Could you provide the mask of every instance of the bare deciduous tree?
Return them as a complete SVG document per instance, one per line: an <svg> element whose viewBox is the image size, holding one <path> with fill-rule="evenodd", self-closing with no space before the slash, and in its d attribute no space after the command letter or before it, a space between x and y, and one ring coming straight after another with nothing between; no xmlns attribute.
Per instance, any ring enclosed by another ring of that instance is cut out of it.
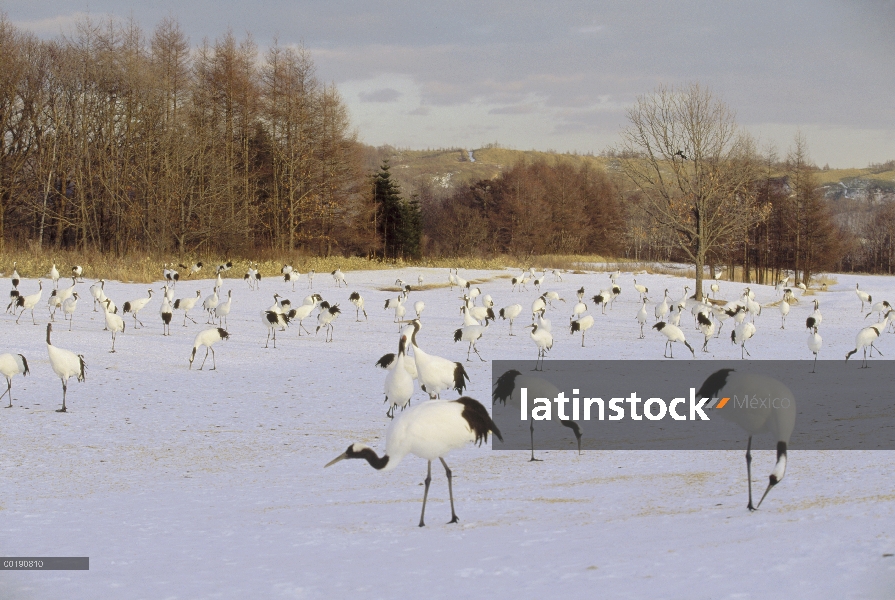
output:
<svg viewBox="0 0 895 600"><path fill-rule="evenodd" d="M623 172L642 194L644 210L661 226L673 233L676 244L696 267L696 298L702 299L702 286L707 254L732 239L742 239L747 228L762 216L756 206L753 185L756 176L755 143L737 127L732 110L705 88L696 83L677 88L661 87L651 95L640 97L627 114L631 124L623 131L620 152Z"/></svg>

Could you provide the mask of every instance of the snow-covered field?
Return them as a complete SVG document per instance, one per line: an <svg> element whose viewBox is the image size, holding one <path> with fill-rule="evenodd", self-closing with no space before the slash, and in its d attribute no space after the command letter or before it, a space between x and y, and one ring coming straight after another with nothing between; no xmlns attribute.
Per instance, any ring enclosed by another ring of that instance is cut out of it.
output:
<svg viewBox="0 0 895 600"><path fill-rule="evenodd" d="M528 463L528 452L497 452L471 445L450 455L459 524L451 525L444 471L435 465L425 528L417 528L426 463L410 456L392 473L379 473L362 461L347 461L324 470L323 465L357 440L382 451L388 422L381 389L386 372L373 366L381 354L397 351L398 327L382 305L398 276L414 285L421 272L428 283L447 282L447 270L347 272L348 288L337 288L329 276L319 275L313 288L344 311L335 324L334 343L298 334L296 324L277 337L277 349L264 349L267 331L259 319L277 291L298 304L309 291L267 278L254 293L240 279L226 280L223 291L234 290L228 341L216 345L218 370L187 370L193 338L205 325L181 327L182 313L175 312L171 337L162 337L158 296L140 315L147 328L119 333L114 355L101 313L92 311L88 280L78 286L81 296L72 333L57 314L53 344L85 355L87 382L70 381L66 414L59 413L62 386L51 370L44 341L47 289L36 311L38 327L26 312L18 326L10 315L0 316L0 352L24 353L32 375L13 379L14 408L0 410L0 556L90 556L90 571L0 572L0 598L130 599L483 597L512 598L895 598L895 456L888 452L809 452L791 448L786 476L756 513L747 512L743 452L538 452L544 462ZM794 306L783 331L777 309L767 309L756 321L758 332L748 346L754 359L809 358L804 321L817 298L823 315L824 358L842 360L865 321L854 288L856 281L876 299L895 299L895 278L838 275L838 283ZM586 349L565 325L578 288L584 285L588 298L609 285L607 274L565 275L562 282L544 284L570 301L548 312L556 340L545 365L558 358L661 358L665 339L653 329L641 341L635 316L640 304L629 272L621 275L622 296L588 333ZM484 358L535 359L536 349L523 327L536 292L511 293L510 272L462 272L502 307L519 301L525 308L510 338L506 321L494 322L478 346ZM453 330L461 325L459 292L446 287L411 293L409 307L420 298L427 303L418 340L425 351L456 360L465 359L466 343L453 343ZM472 358L468 394L490 407L491 364ZM656 303L667 286L674 301L681 297L686 280L662 275L637 275ZM737 358L740 351L725 334L709 343L710 355L700 354L701 336L687 327L698 357ZM147 285L109 282L105 291L118 304L145 296ZM774 462L773 452L755 452L755 488L761 491ZM212 281L180 281L176 297L211 293ZM358 323L347 295L356 289L365 297L370 320ZM895 335L885 333L877 344L887 361L895 348ZM762 305L777 300L772 287L752 285ZM721 297L735 299L744 285L721 282ZM22 281L22 294L36 292L35 280ZM190 314L203 324L201 307Z"/></svg>

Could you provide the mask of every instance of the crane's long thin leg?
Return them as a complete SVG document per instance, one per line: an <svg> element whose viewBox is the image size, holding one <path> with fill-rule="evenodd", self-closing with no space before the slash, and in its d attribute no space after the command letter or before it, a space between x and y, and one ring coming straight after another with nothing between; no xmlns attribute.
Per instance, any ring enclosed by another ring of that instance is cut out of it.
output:
<svg viewBox="0 0 895 600"><path fill-rule="evenodd" d="M66 398L67 386L65 381L63 379L62 383L63 389L63 403L62 408L57 410L56 412L67 412L66 409L66 402L65 404Z"/></svg>
<svg viewBox="0 0 895 600"><path fill-rule="evenodd" d="M213 348L210 348L213 360L213 366L211 370L216 370L216 365L215 354Z"/></svg>
<svg viewBox="0 0 895 600"><path fill-rule="evenodd" d="M473 345L473 349L482 362L487 362L480 354L475 345L474 343Z"/></svg>
<svg viewBox="0 0 895 600"><path fill-rule="evenodd" d="M110 353L114 353L115 351L114 347L115 345L115 337L116 335L114 331L112 334L112 348L110 351Z"/></svg>
<svg viewBox="0 0 895 600"><path fill-rule="evenodd" d="M268 348L269 346L269 342L271 334L271 330L269 329L266 343L265 348Z"/></svg>
<svg viewBox="0 0 895 600"><path fill-rule="evenodd" d="M4 394L0 395L0 400L7 393L9 393L9 405L5 407L8 408L12 407L11 383L11 379L8 379L8 388L7 392L4 392Z"/></svg>
<svg viewBox="0 0 895 600"><path fill-rule="evenodd" d="M431 480L431 461L428 461L428 465L427 476L424 481L425 485L423 502L421 515L420 520L419 527L424 527L424 516L427 498L428 493Z"/></svg>
<svg viewBox="0 0 895 600"><path fill-rule="evenodd" d="M460 522L455 512L453 496L452 495L452 473L450 469L443 458L440 458L440 460L443 465L445 469L448 483L452 517L448 524Z"/></svg>
<svg viewBox="0 0 895 600"><path fill-rule="evenodd" d="M753 505L752 496L751 473L751 464L752 460L751 451L751 446L752 436L749 436L748 441L746 454L747 474L748 483L749 501L747 507L750 511L756 510Z"/></svg>
<svg viewBox="0 0 895 600"><path fill-rule="evenodd" d="M530 428L531 450L531 457L529 462L540 462L542 459L536 459L534 455L534 442L533 437L534 425L534 421L530 419Z"/></svg>
<svg viewBox="0 0 895 600"><path fill-rule="evenodd" d="M209 351L209 349L210 348L206 347L206 355L204 356L202 364L200 366L199 370L202 370L204 366L205 361L206 362Z"/></svg>
<svg viewBox="0 0 895 600"><path fill-rule="evenodd" d="M815 373L816 363L817 357L817 353L814 353L814 360L812 370L812 371L810 372Z"/></svg>

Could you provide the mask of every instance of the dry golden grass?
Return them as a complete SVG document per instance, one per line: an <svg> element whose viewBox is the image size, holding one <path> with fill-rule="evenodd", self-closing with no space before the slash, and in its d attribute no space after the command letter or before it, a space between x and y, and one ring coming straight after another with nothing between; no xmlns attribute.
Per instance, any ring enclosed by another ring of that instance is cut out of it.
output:
<svg viewBox="0 0 895 600"><path fill-rule="evenodd" d="M491 257L427 258L416 261L370 259L359 257L316 257L265 250L251 257L152 255L141 254L118 256L92 251L17 250L10 249L0 255L0 271L7 276L12 272L14 260L20 276L28 278L46 278L54 263L63 277L69 276L73 265L83 266L83 278L115 280L124 282L147 283L161 280L163 267L166 262L181 271L181 278L186 278L189 272L179 268L177 264L191 265L199 259L205 264L198 278L212 278L218 264L232 260L233 268L223 274L223 278L242 279L250 263L255 264L264 278L281 276L282 265L289 264L303 275L313 268L319 275L327 275L339 267L344 271L380 270L410 268L446 269L457 268L466 271L509 271L480 279L470 279L472 285L481 284L496 278L510 278L528 268L538 270L555 269L578 274L621 270L627 272L669 275L691 279L695 278L695 269L596 255L544 255L528 256L506 255ZM424 290L449 287L446 270L443 277L424 273L424 286L418 287L413 280L407 282L416 289ZM822 285L832 286L838 282L834 277L825 274L813 277L808 293L820 290ZM401 291L395 286L381 291Z"/></svg>

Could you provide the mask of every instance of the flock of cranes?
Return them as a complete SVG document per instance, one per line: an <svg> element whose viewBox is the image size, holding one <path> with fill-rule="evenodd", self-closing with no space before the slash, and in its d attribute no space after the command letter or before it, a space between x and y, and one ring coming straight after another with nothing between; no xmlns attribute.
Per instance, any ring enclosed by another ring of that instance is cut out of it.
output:
<svg viewBox="0 0 895 600"><path fill-rule="evenodd" d="M394 283L400 292L384 301L383 310L390 311L398 328L396 353L384 355L374 364L386 370L382 389L389 423L384 456L356 442L326 467L346 458L362 458L378 470L392 470L409 453L429 461L420 524L424 525L425 508L431 477L431 462L438 458L445 468L451 499L451 522L457 522L446 454L466 444L487 441L489 433L502 438L487 409L478 401L463 394L471 379L463 362L422 350L424 301L413 301L413 318L408 318L410 298L419 294L400 278ZM561 271L525 272L512 278L508 287L498 281L488 291L496 295L527 293L529 284L538 292L527 309L517 301L498 309L492 296L451 268L444 293L460 288L457 305L462 323L453 329L452 341L466 343L466 361L487 361L477 345L491 335L515 336L512 325L516 319L530 320L524 326L537 354L534 370L542 370L555 341L552 320L568 318L569 335L581 335L581 348L587 348L586 333L600 328L624 312L622 320L630 323L631 314L616 306L616 300L624 298L622 274L596 275L596 291L588 303L585 285L576 291L577 302L568 302L557 291L545 289L552 273L552 282L562 282ZM665 338L665 356L672 359L674 344L684 345L695 359L695 348L685 339L690 316L693 330L702 335L702 352L708 352L709 342L719 337L727 319L732 319L730 341L740 347L741 357L751 356L747 345L755 336L764 311L779 305L780 329L786 329L786 318L798 301L784 279L775 286L775 295L784 294L779 302L758 303L754 290L746 286L737 299L727 303L711 298L696 299L687 285L676 301L665 288L661 301L650 308L649 288L633 279L632 289L638 293L638 311L630 328L631 338L646 339L645 324ZM232 337L225 327L234 302L232 288L223 293L223 274L234 266L230 262L217 265L211 291L203 298L202 288L179 294L178 285L202 272L203 264L198 261L191 266L179 265L186 277L166 264L161 273L164 284L155 298L153 287L142 297L122 302L121 311L108 295L102 278L89 287L95 310L102 310L105 327L111 336L111 352L116 352L116 339L131 330L150 329L142 320L157 296L163 336L171 335L170 326L176 311L183 311L182 329L198 323L189 313L201 309L210 328L202 328L194 337L187 369L191 369L197 354L206 349L198 370L202 370L210 353L216 370L215 345ZM322 328L324 341L331 344L340 306L314 291L295 304L276 292L271 306L260 312L260 323L268 332L264 347L277 346L277 335L297 326L297 336L311 333L302 323L316 311L316 336ZM61 311L71 330L80 297L75 288L84 269L72 270L72 285L59 289L60 276L54 264L50 272L54 285L49 304L46 344L49 360L64 389L60 412L65 412L69 379L85 380L86 366L84 355L52 345L50 336L57 309ZM864 320L876 314L879 322L860 329L846 360L863 349L865 367L881 335L895 324L895 312L887 301L876 301L855 285ZM20 295L21 278L14 264L9 310L18 320L29 310L36 325L35 310L42 298L43 283L38 279L36 293ZM539 377L517 373L497 383L491 402L507 402L524 382L532 386L545 385ZM12 377L30 373L26 356L14 353L0 355L0 371L7 379L6 393L12 406ZM812 370L822 349L820 304L814 299L812 313L806 318L807 346L813 357ZM789 433L785 424L773 424L782 445L768 491L784 477ZM292 289L304 279L310 292L314 285L314 271L302 275L286 264L281 271L283 283ZM359 291L353 289L347 299L356 309L355 322L368 322L367 303ZM262 279L257 265L250 263L244 278L252 292L260 290ZM336 290L348 286L345 274L339 268L331 273ZM716 392L732 382L720 376L704 384ZM580 448L581 434L575 422L560 423L574 432ZM753 508L751 494L751 453L747 448L747 469L750 475L749 509ZM441 399L441 394L454 390L460 397L454 400ZM417 388L427 399L411 406ZM721 291L717 280L709 286L714 297ZM532 461L534 457L534 426L531 422ZM497 329L497 319L508 322L508 327ZM417 284L422 287L423 275L418 275Z"/></svg>

